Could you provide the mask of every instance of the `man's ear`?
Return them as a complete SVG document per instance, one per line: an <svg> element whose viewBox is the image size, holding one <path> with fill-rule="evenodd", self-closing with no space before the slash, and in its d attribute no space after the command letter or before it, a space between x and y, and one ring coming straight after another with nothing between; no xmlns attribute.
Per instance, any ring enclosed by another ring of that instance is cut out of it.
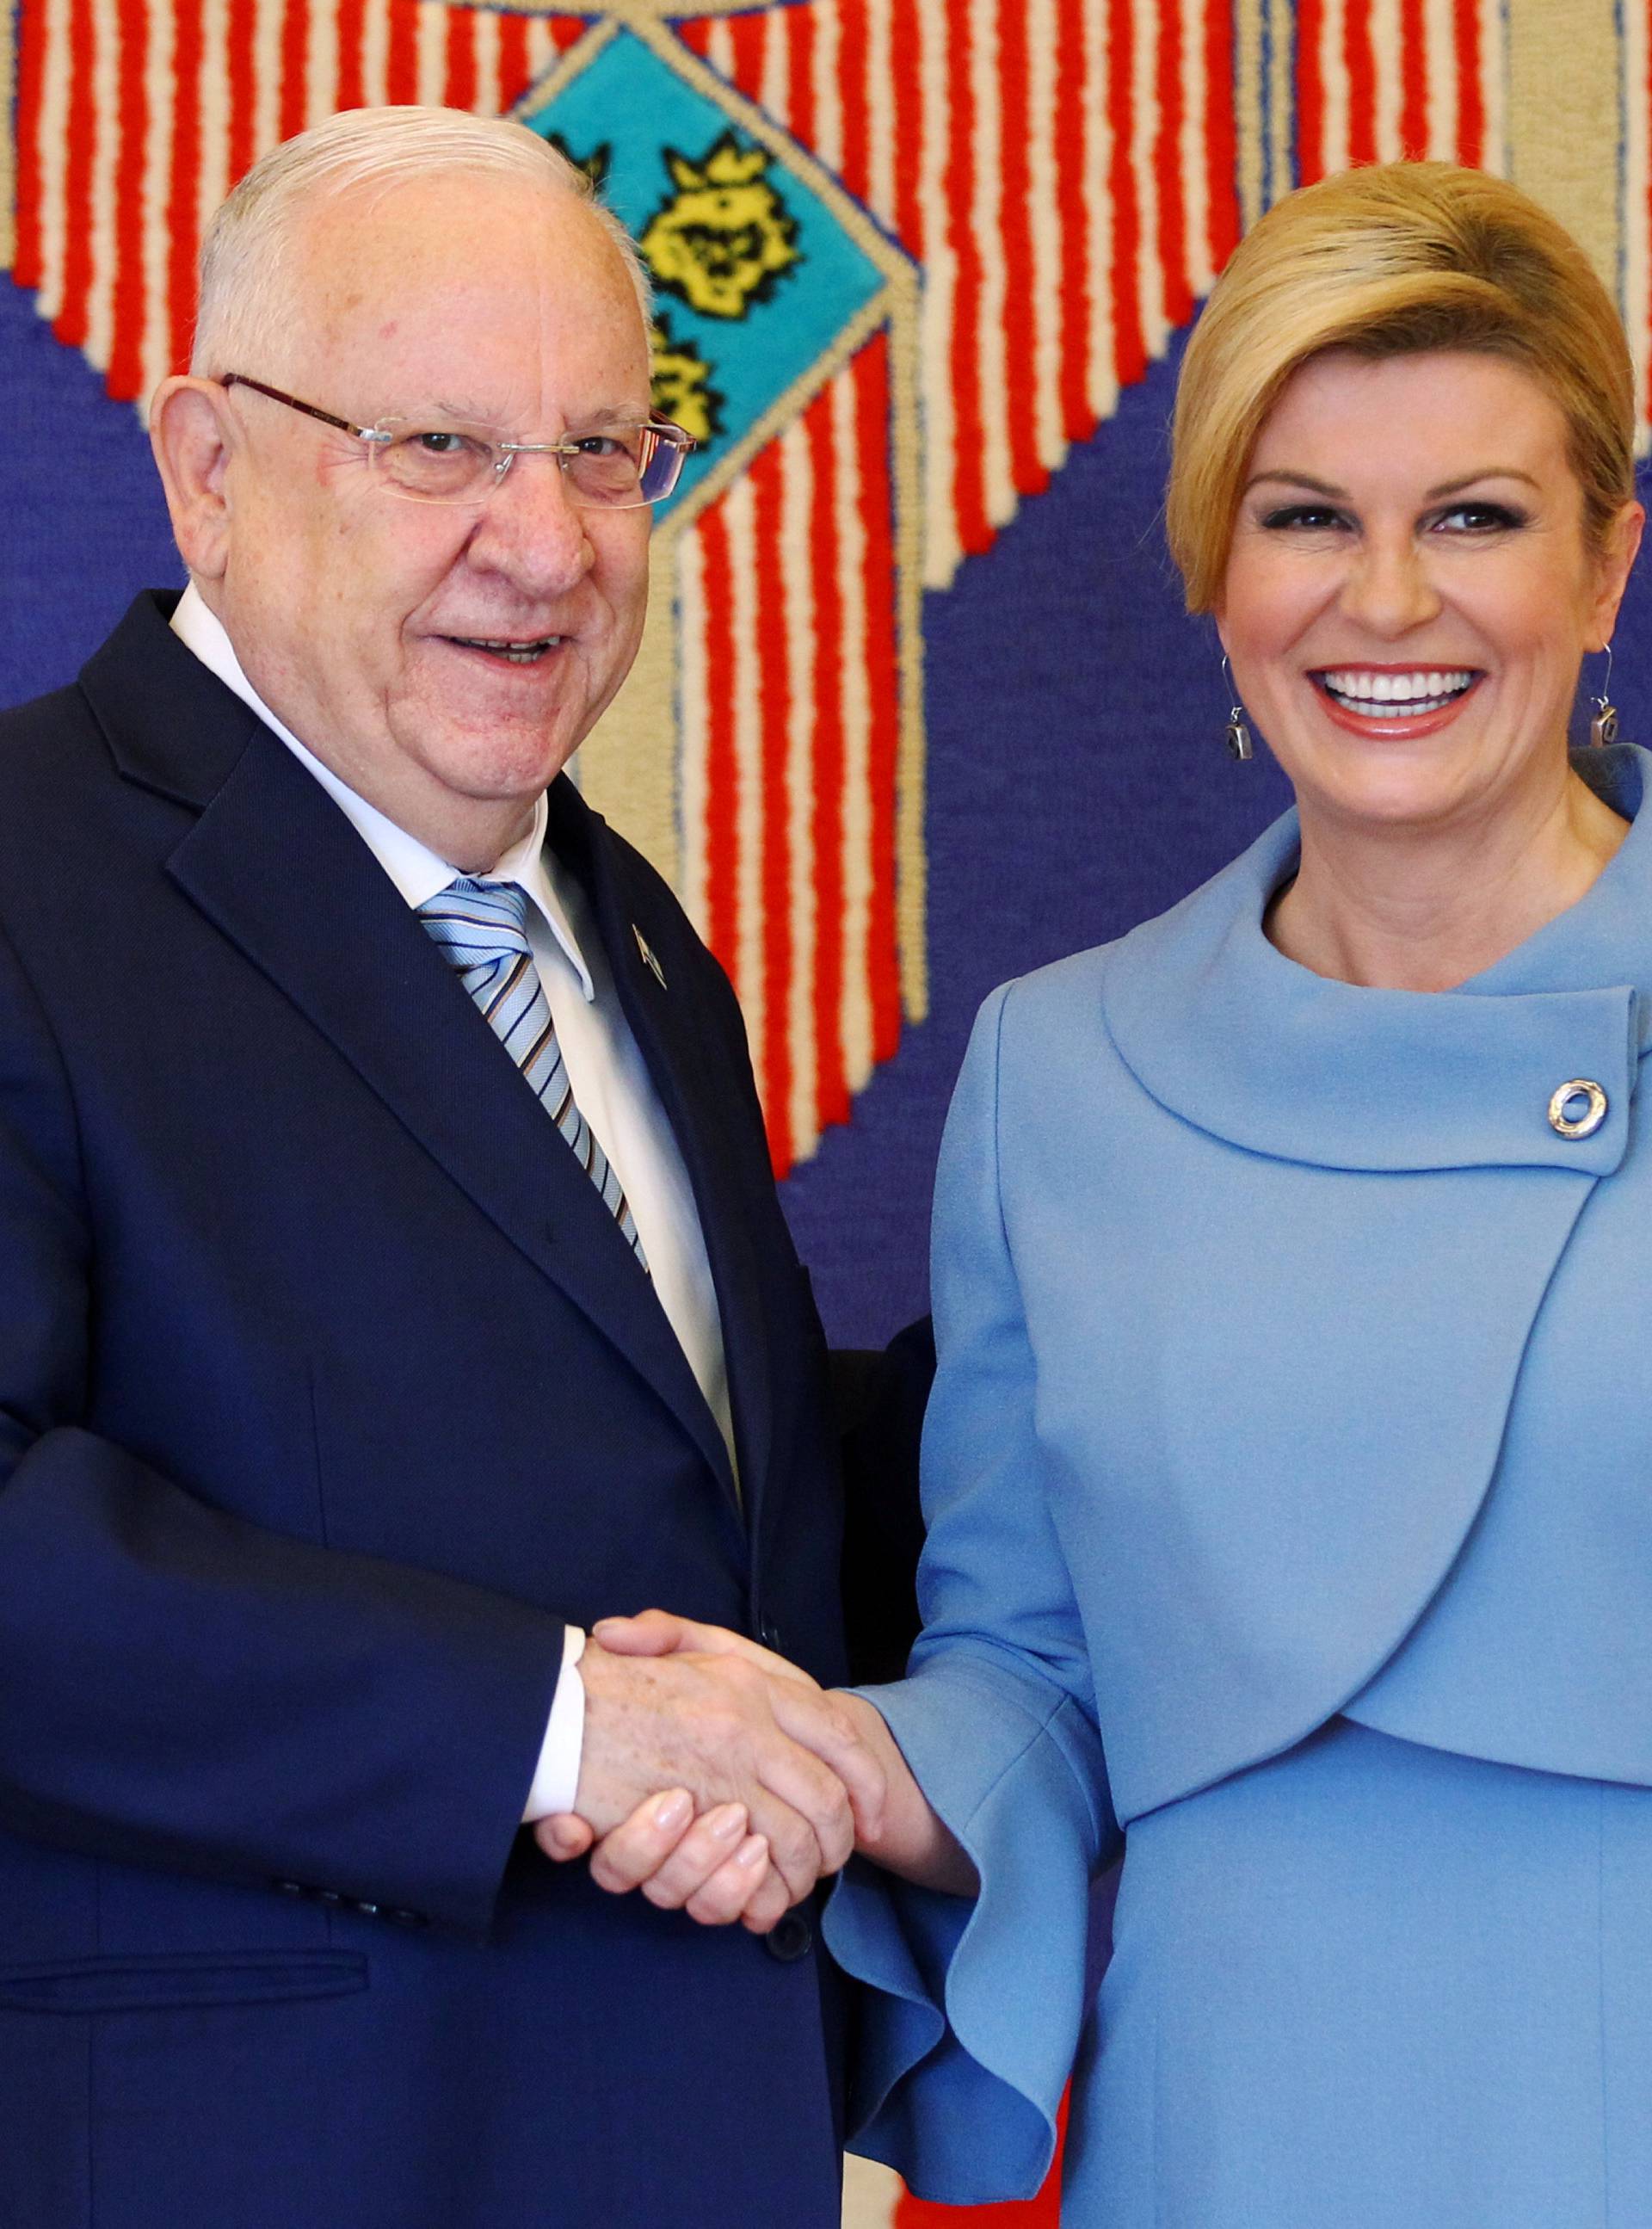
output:
<svg viewBox="0 0 1652 2229"><path fill-rule="evenodd" d="M179 549L192 576L211 580L221 579L228 563L230 512L226 470L239 438L227 391L215 382L176 375L162 382L154 394L150 417L150 440Z"/></svg>

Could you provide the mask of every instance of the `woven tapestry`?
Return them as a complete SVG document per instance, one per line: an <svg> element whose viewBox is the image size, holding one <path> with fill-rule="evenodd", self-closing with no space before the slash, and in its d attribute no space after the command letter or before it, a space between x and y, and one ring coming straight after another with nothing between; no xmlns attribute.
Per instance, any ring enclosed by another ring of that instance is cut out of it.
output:
<svg viewBox="0 0 1652 2229"><path fill-rule="evenodd" d="M138 587L179 581L139 413L156 380L186 361L201 227L229 186L267 146L341 107L417 101L518 118L589 170L637 236L656 286L655 400L702 442L655 529L652 613L636 671L577 762L586 794L662 867L733 977L746 1013L783 1195L835 1337L879 1341L925 1307L925 1223L938 1126L976 1004L998 980L1124 929L1215 870L1286 802L1277 769L1232 766L1214 634L1183 617L1158 526L1166 427L1181 338L1240 230L1278 194L1348 164L1427 154L1506 172L1553 208L1589 248L1623 307L1644 398L1650 330L1647 0L803 0L681 12L643 0L576 14L418 0L26 0L0 23L9 131L0 143L0 375L8 401L7 530L0 556L0 702L67 680ZM1054 2202L964 2214L922 2206L869 2170L848 2200L856 2229L933 2222L1054 2223ZM1652 603L1635 584L1620 624L1613 684L1630 737L1646 741Z"/></svg>

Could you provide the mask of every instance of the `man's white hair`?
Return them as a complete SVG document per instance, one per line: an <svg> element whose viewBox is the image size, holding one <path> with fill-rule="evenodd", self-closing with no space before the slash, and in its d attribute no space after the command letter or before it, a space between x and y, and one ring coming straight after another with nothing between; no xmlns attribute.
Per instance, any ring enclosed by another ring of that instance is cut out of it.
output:
<svg viewBox="0 0 1652 2229"><path fill-rule="evenodd" d="M343 112L272 148L250 170L214 215L202 243L198 313L190 370L211 378L235 370L263 377L279 370L284 341L300 307L291 291L292 250L312 202L375 188L383 192L421 176L482 174L514 177L584 202L614 246L636 291L645 328L651 320L651 292L645 267L631 236L599 197L589 177L533 131L519 124L434 106L393 106Z"/></svg>

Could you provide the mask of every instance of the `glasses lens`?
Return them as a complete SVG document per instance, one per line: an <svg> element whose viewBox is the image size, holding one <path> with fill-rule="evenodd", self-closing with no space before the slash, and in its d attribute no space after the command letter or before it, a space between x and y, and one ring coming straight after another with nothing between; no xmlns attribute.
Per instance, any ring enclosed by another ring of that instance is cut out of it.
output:
<svg viewBox="0 0 1652 2229"><path fill-rule="evenodd" d="M625 426L599 434L571 436L567 448L560 459L567 481L579 502L593 508L634 505L645 500L641 484L649 432L642 426Z"/></svg>
<svg viewBox="0 0 1652 2229"><path fill-rule="evenodd" d="M671 495L677 483L688 451L687 446L680 445L652 428L644 428L645 452L641 463L640 491L643 500L656 503Z"/></svg>
<svg viewBox="0 0 1652 2229"><path fill-rule="evenodd" d="M480 437L449 428L426 427L402 430L375 449L381 471L398 490L422 499L435 501L461 501L486 495L494 479L494 453L490 444Z"/></svg>

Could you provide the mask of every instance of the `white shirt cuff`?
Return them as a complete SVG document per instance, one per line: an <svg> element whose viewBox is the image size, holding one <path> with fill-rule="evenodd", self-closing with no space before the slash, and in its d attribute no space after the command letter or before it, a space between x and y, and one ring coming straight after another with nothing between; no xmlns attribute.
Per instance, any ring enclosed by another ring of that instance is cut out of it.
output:
<svg viewBox="0 0 1652 2229"><path fill-rule="evenodd" d="M586 1647L585 1630L571 1624L566 1628L563 1657L547 1730L522 1818L526 1825L552 1815L571 1813L574 1808L582 1750L585 1713L585 1693L577 1666Z"/></svg>

